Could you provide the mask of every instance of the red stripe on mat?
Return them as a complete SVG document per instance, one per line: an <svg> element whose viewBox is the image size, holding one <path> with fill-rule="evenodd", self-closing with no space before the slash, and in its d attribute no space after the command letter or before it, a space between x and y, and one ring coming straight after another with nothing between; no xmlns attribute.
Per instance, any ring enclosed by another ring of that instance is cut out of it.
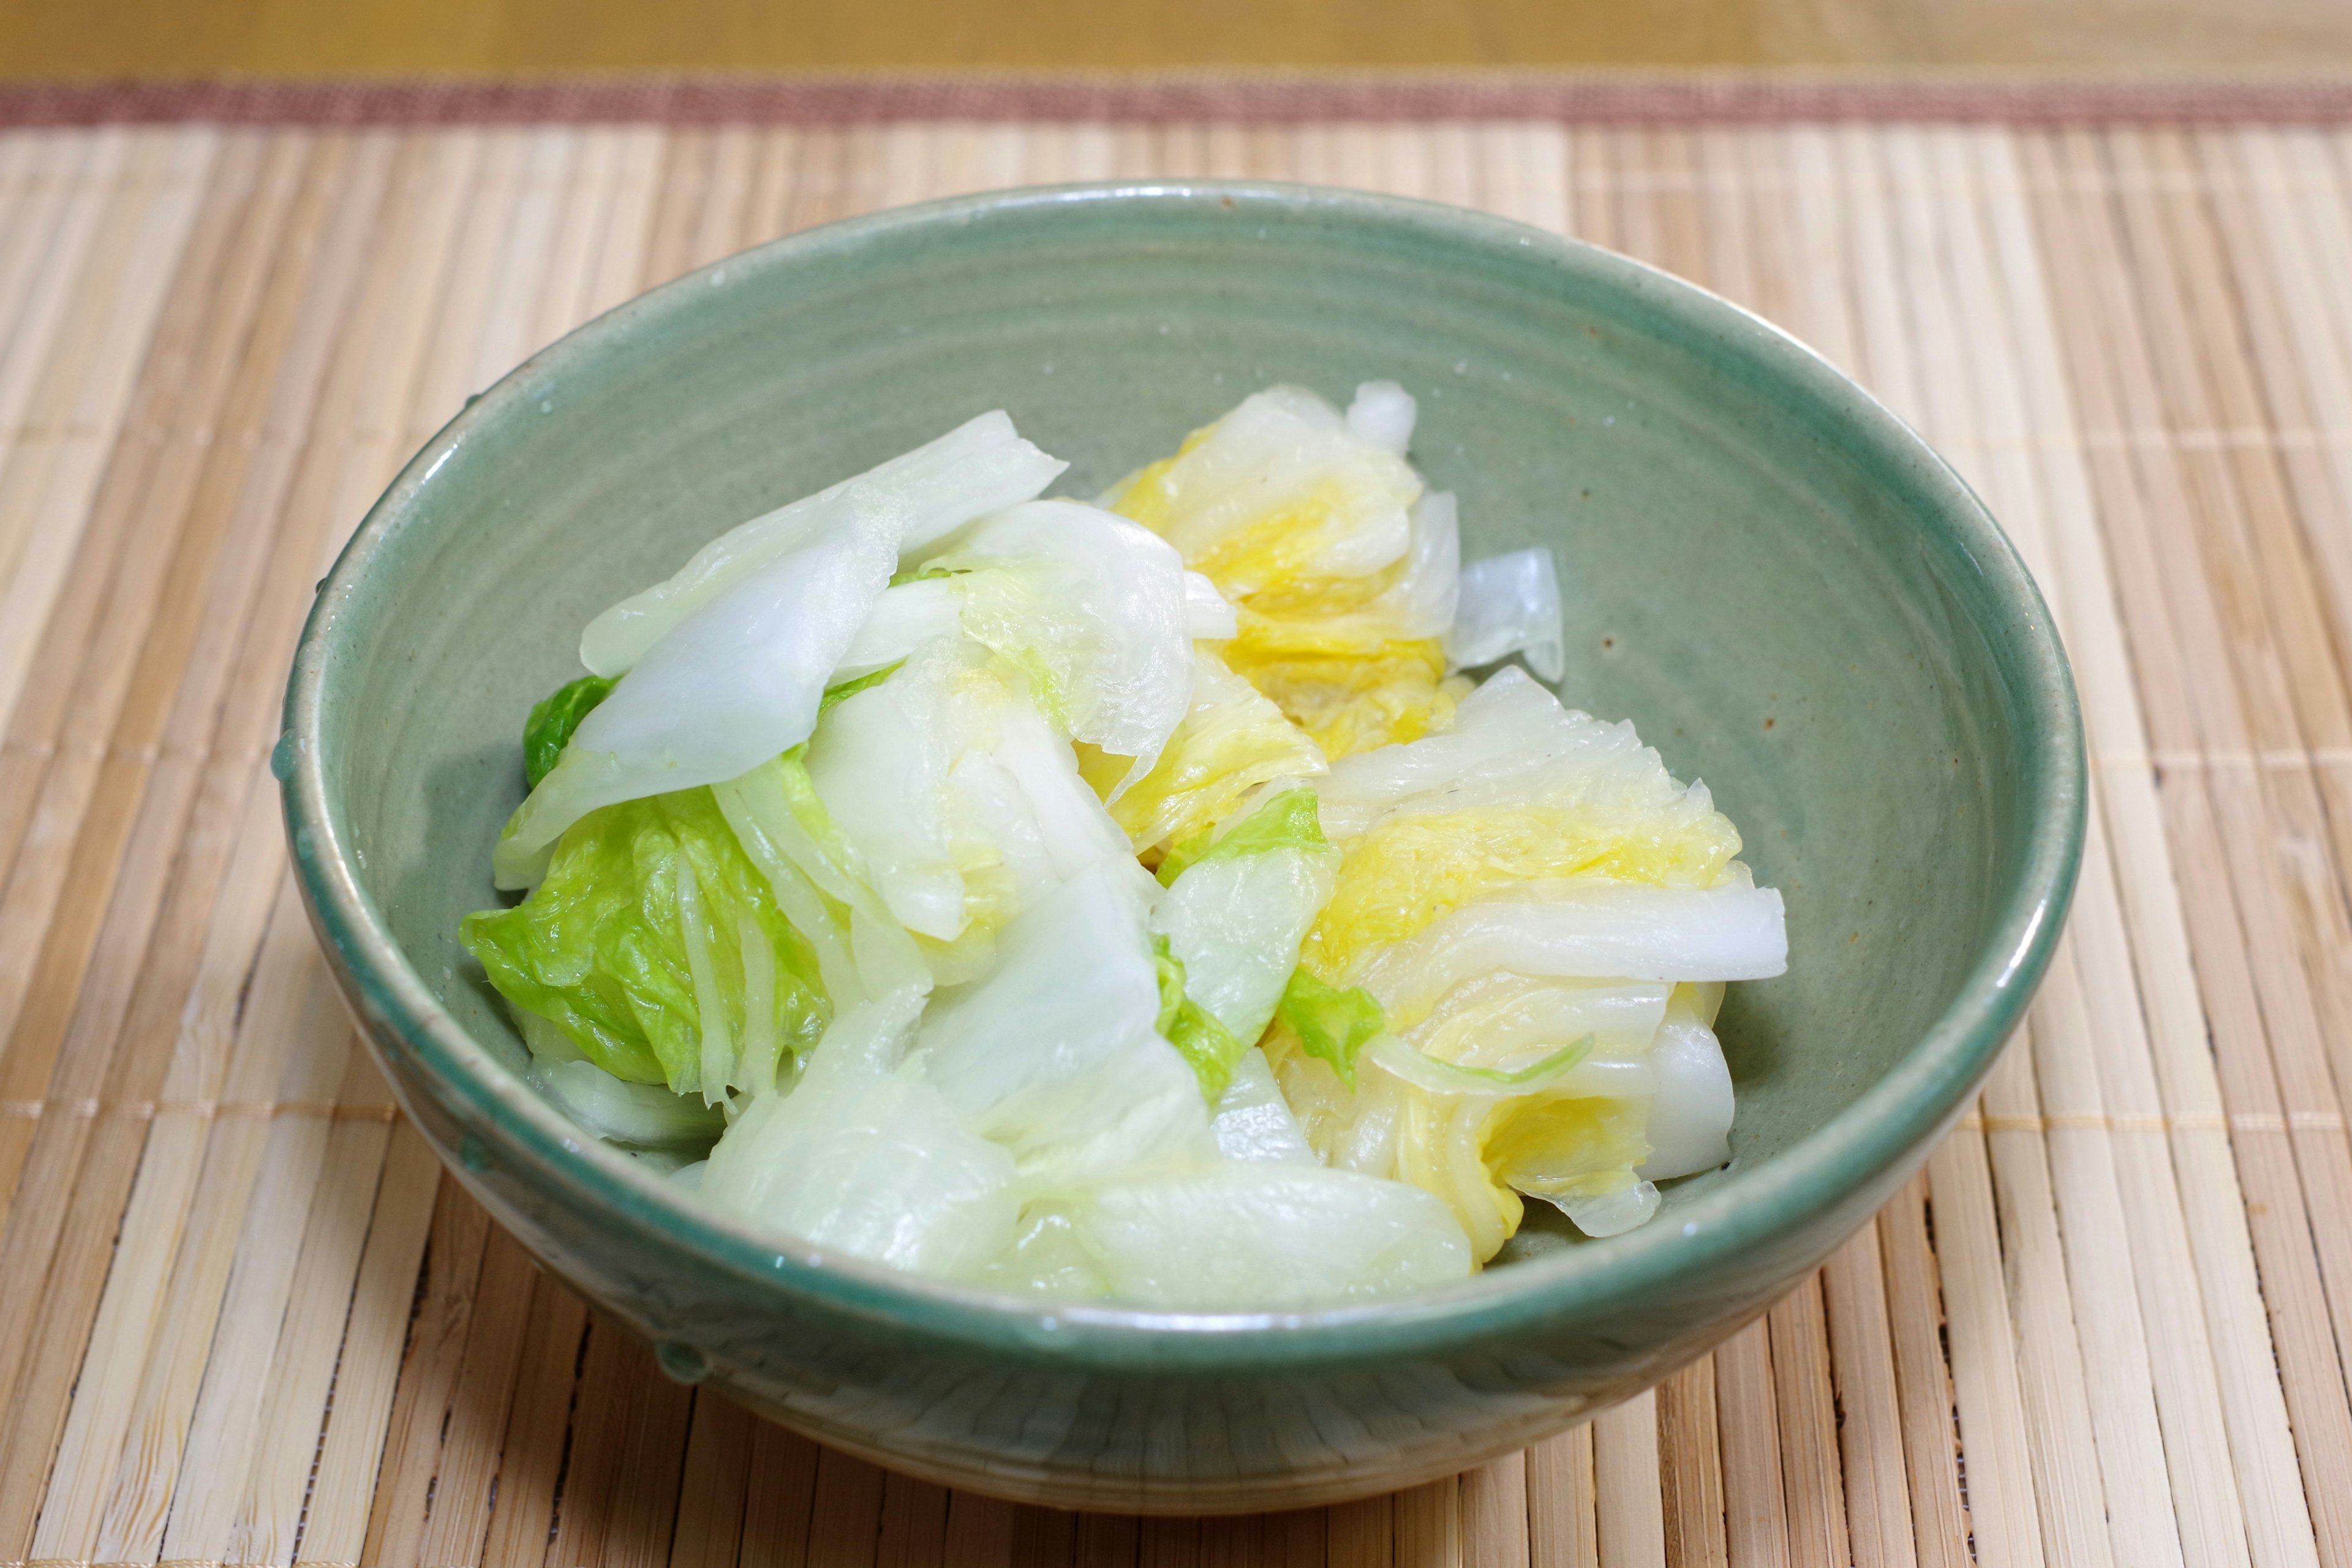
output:
<svg viewBox="0 0 2352 1568"><path fill-rule="evenodd" d="M1396 75L854 75L780 78L688 76L559 80L188 81L18 84L0 87L0 126L200 121L290 124L595 121L831 123L911 120L1176 121L1533 120L1622 122L1763 122L1816 121L1971 121L2032 124L2106 122L2333 122L2352 119L2352 79L2084 80L1961 77L1824 79L1748 74L1649 77L1612 74L1464 72Z"/></svg>

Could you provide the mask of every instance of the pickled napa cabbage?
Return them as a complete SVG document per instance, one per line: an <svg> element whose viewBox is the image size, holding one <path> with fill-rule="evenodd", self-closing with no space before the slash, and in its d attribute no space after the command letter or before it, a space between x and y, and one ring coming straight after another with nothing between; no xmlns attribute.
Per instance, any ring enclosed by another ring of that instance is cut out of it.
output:
<svg viewBox="0 0 2352 1568"><path fill-rule="evenodd" d="M1341 407L1292 385L1257 393L1093 504L1042 497L1065 468L997 413L711 539L674 574L594 616L580 639L583 674L538 700L523 721L525 796L495 848L494 880L522 897L466 918L458 934L517 1021L531 1085L562 1117L689 1200L813 1254L1045 1300L1105 1300L1173 1310L1307 1310L1465 1280L1504 1247L1535 1201L1591 1238L1649 1220L1670 1184L1730 1161L1737 1090L1715 1029L1727 984L1778 975L1788 963L1781 900L1741 862L1741 837L1702 784L1682 784L1633 731L1563 706L1549 688L1570 666L1556 561L1543 546L1464 563L1456 497L1432 489L1410 459L1418 408L1401 385L1368 382Z"/></svg>

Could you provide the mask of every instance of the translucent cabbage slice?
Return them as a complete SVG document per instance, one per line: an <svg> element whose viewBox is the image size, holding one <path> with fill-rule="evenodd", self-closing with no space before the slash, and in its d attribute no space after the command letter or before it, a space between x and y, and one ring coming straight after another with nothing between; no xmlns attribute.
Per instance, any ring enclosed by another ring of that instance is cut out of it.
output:
<svg viewBox="0 0 2352 1568"><path fill-rule="evenodd" d="M1186 631L1195 640L1226 640L1236 635L1237 622L1234 607L1204 574L1188 570L1184 573Z"/></svg>
<svg viewBox="0 0 2352 1568"><path fill-rule="evenodd" d="M1207 832L1230 816L1255 790L1276 780L1319 775L1328 767L1319 748L1270 700L1230 669L1213 651L1195 645L1188 710L1149 774L1127 786L1111 807L1111 816L1136 851L1147 851ZM1106 794L1125 773L1124 764L1115 763L1087 775Z"/></svg>
<svg viewBox="0 0 2352 1568"><path fill-rule="evenodd" d="M1076 1243L1113 1300L1172 1310L1287 1310L1377 1299L1464 1279L1472 1270L1471 1247L1443 1203L1412 1186L1348 1172L1276 1159L1221 1162L1102 1183L1072 1200L1064 1212Z"/></svg>
<svg viewBox="0 0 2352 1568"><path fill-rule="evenodd" d="M1259 659L1316 657L1375 663L1395 656L1399 647L1444 637L1456 621L1461 578L1457 498L1448 492L1426 492L1410 509L1410 546L1403 557L1372 578L1346 580L1311 579L1252 595L1236 614L1244 651Z"/></svg>
<svg viewBox="0 0 2352 1568"><path fill-rule="evenodd" d="M1313 793L1301 787L1269 800L1176 878L1151 917L1152 930L1165 936L1185 968L1187 993L1244 1044L1257 1039L1272 1018L1296 965L1299 945L1330 891L1339 856L1312 827ZM1265 818L1283 822L1287 803L1304 803L1306 833L1272 834L1254 842L1251 826Z"/></svg>
<svg viewBox="0 0 2352 1568"><path fill-rule="evenodd" d="M926 949L938 977L950 984L979 971L994 931L1045 893L1096 862L1129 858L1126 839L1078 773L1071 745L1041 717L1016 677L1011 685L984 647L962 638L941 638L917 651L885 680L842 700L824 720L805 751L809 775L858 879L871 885L897 921L936 943L966 943L961 952Z"/></svg>
<svg viewBox="0 0 2352 1568"><path fill-rule="evenodd" d="M1460 551L1453 497L1429 494L1402 455L1415 418L1412 399L1393 383L1366 383L1345 416L1309 391L1279 385L1255 395L1120 488L1111 504L1169 539L1235 606L1235 622L1223 658L1335 757L1444 729L1458 692L1448 681L1441 637L1454 619Z"/></svg>
<svg viewBox="0 0 2352 1568"><path fill-rule="evenodd" d="M1285 779L1262 791L1247 807L1209 830L1172 845L1162 858L1155 874L1162 886L1171 886L1185 870L1202 863L1282 849L1321 850L1330 846L1320 829L1315 793L1300 780Z"/></svg>
<svg viewBox="0 0 2352 1568"><path fill-rule="evenodd" d="M1455 500L1449 493L1425 493L1409 511L1410 542L1406 555L1378 573L1359 578L1297 577L1244 596L1237 604L1235 637L1223 651L1229 663L1298 722L1333 759L1444 731L1468 682L1449 679L1441 638L1455 619L1459 552Z"/></svg>
<svg viewBox="0 0 2352 1568"><path fill-rule="evenodd" d="M1267 1052L1315 1147L1336 1164L1412 1182L1446 1202L1484 1259L1519 1225L1525 1194L1559 1204L1588 1235L1616 1234L1655 1213L1653 1176L1706 1168L1727 1123L1728 1081L1681 1020L1669 1026L1670 1000L1683 986L1780 974L1788 962L1783 906L1738 862L1738 836L1701 784L1681 785L1631 729L1568 710L1524 671L1509 667L1461 702L1452 731L1341 759L1317 783L1324 827L1345 854L1333 895L1302 948L1301 967L1333 999L1360 992L1393 1034L1375 1037L1351 1093L1339 1066L1284 1013ZM1570 1062L1568 1048L1589 1031L1592 1049Z"/></svg>
<svg viewBox="0 0 2352 1568"><path fill-rule="evenodd" d="M731 779L807 739L824 694L897 569L902 550L918 548L976 518L1035 495L1063 467L1020 439L1002 414L975 420L935 444L721 536L672 579L605 612L583 635L583 658L595 675L620 678L611 694L581 721L562 756L509 820L493 860L500 887L529 887L539 876L556 837L586 812L623 800Z"/></svg>
<svg viewBox="0 0 2352 1568"><path fill-rule="evenodd" d="M1651 1152L1644 1135L1650 1109L1646 1099L1585 1096L1567 1092L1503 1102L1499 1113L1483 1120L1454 1110L1425 1140L1408 1135L1400 1143L1400 1165L1412 1171L1417 1183L1456 1181L1447 1195L1478 1238L1507 1237L1523 1211L1522 1194L1553 1202L1592 1236L1607 1215L1631 1213L1622 1205L1585 1206L1643 1184L1633 1171ZM1454 1173L1483 1168L1486 1188ZM1500 1236L1488 1227L1487 1213L1504 1221Z"/></svg>
<svg viewBox="0 0 2352 1568"><path fill-rule="evenodd" d="M1294 386L1275 386L1254 395L1190 440L1178 456L1145 469L1117 496L1112 505L1170 540L1192 566L1209 574L1228 595L1250 594L1297 576L1356 577L1381 571L1405 554L1411 539L1410 510L1423 485L1397 450L1358 435L1338 410L1314 393ZM1367 416L1376 435L1393 430L1391 415Z"/></svg>
<svg viewBox="0 0 2352 1568"><path fill-rule="evenodd" d="M1565 673L1563 616L1556 562L1549 547L1535 546L1475 563L1461 570L1456 618L1446 637L1447 657L1456 668L1476 668L1495 663L1516 652L1525 652L1529 668L1544 680L1558 682Z"/></svg>
<svg viewBox="0 0 2352 1568"><path fill-rule="evenodd" d="M829 684L835 685L901 664L924 644L960 632L962 598L953 580L944 575L895 584L883 591L834 672Z"/></svg>
<svg viewBox="0 0 2352 1568"><path fill-rule="evenodd" d="M1157 887L1132 861L1098 863L1047 895L1007 926L999 942L997 968L984 979L940 993L922 1025L920 1055L931 1081L975 1130L1010 1149L1032 1188L1066 1189L1139 1164L1205 1158L1215 1150L1203 1098L1192 1067L1155 1031L1162 1000L1145 918Z"/></svg>
<svg viewBox="0 0 2352 1568"><path fill-rule="evenodd" d="M1296 1037L1282 1030L1269 1037L1269 1058L1313 1147L1333 1165L1412 1183L1446 1202L1482 1259L1492 1256L1517 1227L1524 1209L1520 1192L1557 1201L1606 1195L1640 1180L1633 1170L1652 1152L1643 1136L1658 1080L1648 1059L1651 1036L1666 1007L1666 987L1555 981L1496 973L1483 975L1444 1001L1412 1036L1424 1043L1418 1051L1395 1036L1380 1035L1365 1048L1352 1092L1328 1062L1306 1054ZM1598 1024L1601 1031L1580 1037L1570 1031Z"/></svg>
<svg viewBox="0 0 2352 1568"><path fill-rule="evenodd" d="M953 781L974 821L997 845L1033 858L1034 868L1016 870L1016 885L1024 889L1018 907L1027 907L1028 889L1065 882L1097 864L1113 863L1124 870L1133 868L1118 828L1078 773L1069 743L1030 706L1015 702L997 711L994 741L983 754L968 752L954 771Z"/></svg>
<svg viewBox="0 0 2352 1568"><path fill-rule="evenodd" d="M943 790L961 737L946 710L963 667L950 641L940 640L886 680L842 700L826 718L806 748L806 764L812 784L843 837L858 853L858 874L878 892L893 917L912 931L945 941L960 935L967 921L963 877L955 852Z"/></svg>
<svg viewBox="0 0 2352 1568"><path fill-rule="evenodd" d="M1728 1134L1736 1110L1734 1087L1719 1042L1705 1017L1695 987L1677 986L1649 1058L1657 1086L1646 1134L1653 1152L1636 1173L1648 1181L1660 1181L1717 1168L1729 1158Z"/></svg>
<svg viewBox="0 0 2352 1568"><path fill-rule="evenodd" d="M1355 1062L1363 1048L1387 1033L1387 1019L1378 1002L1361 986L1337 988L1320 980L1304 965L1294 972L1276 1007L1281 1037L1307 1056L1326 1062L1339 1081L1352 1089L1359 1087Z"/></svg>
<svg viewBox="0 0 2352 1568"><path fill-rule="evenodd" d="M1349 429L1359 440L1402 457L1407 452L1417 418L1417 402L1398 384L1388 380L1360 384L1344 416Z"/></svg>
<svg viewBox="0 0 2352 1568"><path fill-rule="evenodd" d="M722 1131L725 1121L720 1108L705 1104L699 1097L677 1094L664 1086L624 1080L596 1066L567 1034L548 1019L516 1007L511 1013L532 1058L524 1078L581 1126L601 1139L633 1148L700 1151Z"/></svg>
<svg viewBox="0 0 2352 1568"><path fill-rule="evenodd" d="M1663 1199L1654 1184L1646 1179L1599 1194L1565 1194L1547 1196L1587 1236L1598 1239L1622 1234L1647 1223L1656 1213Z"/></svg>
<svg viewBox="0 0 2352 1568"><path fill-rule="evenodd" d="M1696 891L1742 879L1739 835L1701 784L1680 784L1627 724L1604 724L1567 709L1522 672L1510 668L1465 702L1458 731L1345 760L1318 784L1326 828L1346 855L1335 892L1305 947L1305 963L1324 979L1344 985L1360 979L1375 956L1465 906L1499 900L1543 900L1590 884L1598 898L1618 885ZM1720 978L1703 973L1654 976L1640 971L1586 969L1576 973L1617 978Z"/></svg>
<svg viewBox="0 0 2352 1568"><path fill-rule="evenodd" d="M1424 1013L1407 1011L1407 998L1395 997L1394 1020L1411 1025L1399 1032L1414 1048L1436 1059L1490 1068L1516 1069L1569 1042L1590 1037L1594 1046L1590 1059L1596 1065L1644 1058L1666 1016L1672 988L1663 984L1553 977L1498 971L1476 975L1454 986ZM1622 1081L1623 1074L1612 1074L1610 1081Z"/></svg>
<svg viewBox="0 0 2352 1568"><path fill-rule="evenodd" d="M732 529L706 545L673 577L618 603L592 620L582 637L581 660L592 672L612 678L630 669L659 641L703 608L772 562L832 535L862 528L877 514L891 518L892 550L917 551L978 517L1037 497L1067 467L1021 438L1005 413L994 410L877 468Z"/></svg>
<svg viewBox="0 0 2352 1568"><path fill-rule="evenodd" d="M1526 1066L1508 1068L1469 1068L1424 1055L1393 1036L1383 1035L1371 1041L1364 1053L1369 1060L1423 1093L1507 1100L1554 1090L1591 1053L1593 1040L1588 1036L1555 1049Z"/></svg>
<svg viewBox="0 0 2352 1568"><path fill-rule="evenodd" d="M1362 833L1383 814L1420 796L1442 794L1448 811L1531 802L1572 787L1576 797L1607 801L1626 809L1687 819L1713 811L1703 785L1676 784L1655 752L1642 743L1630 722L1607 723L1570 708L1515 666L1501 668L1459 704L1448 732L1345 758L1318 785L1325 831L1340 842Z"/></svg>
<svg viewBox="0 0 2352 1568"><path fill-rule="evenodd" d="M961 622L965 634L1020 663L1031 675L1038 706L1070 737L1129 760L1128 781L1147 774L1189 706L1192 688L1191 623L1193 599L1182 562L1170 543L1126 518L1069 500L1031 501L985 518L953 539L925 568L962 573L949 579L963 597Z"/></svg>
<svg viewBox="0 0 2352 1568"><path fill-rule="evenodd" d="M663 1086L627 1082L583 1059L556 1063L535 1062L525 1078L583 1129L604 1140L635 1147L696 1149L706 1147L724 1130L724 1117L717 1108L705 1105L699 1097L677 1094Z"/></svg>
<svg viewBox="0 0 2352 1568"><path fill-rule="evenodd" d="M923 1004L919 990L898 991L844 1014L816 1047L805 1075L793 1093L756 1099L713 1147L698 1187L705 1198L761 1226L826 1249L929 1275L958 1275L976 1270L1012 1244L1019 1212L1013 1158L1004 1149L972 1131L905 1055Z"/></svg>
<svg viewBox="0 0 2352 1568"><path fill-rule="evenodd" d="M743 851L766 879L788 921L814 948L826 993L838 1009L906 988L928 990L933 978L920 949L873 887L856 849L845 840L818 795L800 753L780 756L711 791Z"/></svg>
<svg viewBox="0 0 2352 1568"><path fill-rule="evenodd" d="M1407 638L1444 637L1457 622L1464 583L1460 563L1458 505L1451 492L1424 493L1411 513L1411 544L1402 573L1373 604L1372 614L1390 623L1391 636Z"/></svg>
<svg viewBox="0 0 2352 1568"><path fill-rule="evenodd" d="M1777 890L1734 882L1710 889L1669 889L1596 879L1579 879L1530 886L1528 898L1473 904L1444 918L1418 935L1382 951L1363 972L1362 983L1392 1013L1417 1014L1462 982L1498 970L1528 974L1657 982L1769 978L1786 972L1787 947L1782 900Z"/></svg>
<svg viewBox="0 0 2352 1568"><path fill-rule="evenodd" d="M1253 1046L1243 1052L1211 1123L1219 1152L1228 1160L1273 1161L1301 1164L1320 1164L1261 1050Z"/></svg>
<svg viewBox="0 0 2352 1568"><path fill-rule="evenodd" d="M833 531L761 566L702 605L647 651L577 728L561 758L509 820L496 849L494 868L500 887L527 887L536 880L558 836L589 811L618 802L735 779L804 741L816 723L824 689L893 571L903 517L879 505L849 510Z"/></svg>

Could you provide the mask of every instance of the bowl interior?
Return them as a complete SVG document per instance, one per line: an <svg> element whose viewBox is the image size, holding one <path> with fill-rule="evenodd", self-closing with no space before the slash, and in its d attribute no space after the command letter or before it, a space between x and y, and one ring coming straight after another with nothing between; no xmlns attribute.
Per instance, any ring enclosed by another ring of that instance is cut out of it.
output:
<svg viewBox="0 0 2352 1568"><path fill-rule="evenodd" d="M1461 500L1465 559L1543 542L1559 554L1568 610L1567 701L1606 718L1631 717L1679 777L1702 777L1747 837L1746 859L1788 900L1791 968L1784 979L1735 987L1721 1026L1740 1094L1730 1169L1671 1185L1670 1210L1775 1159L1880 1080L1953 1003L2015 898L2032 837L2028 740L2037 701L2011 563L1952 528L1957 482L1801 353L1720 304L1622 260L1439 210L1280 189L1025 197L911 213L746 254L635 304L520 369L394 490L395 521L338 618L325 676L320 764L343 816L352 869L414 966L484 1051L520 1066L520 1044L454 932L463 913L493 903L489 848L520 793L519 729L532 701L577 672L577 632L595 610L671 570L713 533L1001 405L1036 443L1074 463L1059 492L1089 496L1262 385L1293 381L1342 401L1361 379L1396 379L1421 401L1414 461ZM1565 1226L1536 1222L1510 1257L1571 1246Z"/></svg>

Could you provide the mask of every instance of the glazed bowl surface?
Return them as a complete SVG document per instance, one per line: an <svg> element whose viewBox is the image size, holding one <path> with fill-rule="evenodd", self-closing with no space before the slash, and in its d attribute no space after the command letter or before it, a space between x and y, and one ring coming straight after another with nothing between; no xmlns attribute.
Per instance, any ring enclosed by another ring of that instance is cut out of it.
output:
<svg viewBox="0 0 2352 1568"><path fill-rule="evenodd" d="M1746 1322L1870 1216L1955 1118L2021 1013L2057 938L2081 849L2084 788L2079 721L2063 650L2025 568L1967 486L1906 426L1809 350L1723 300L1622 257L1454 208L1307 187L1201 182L1009 191L890 212L782 239L653 290L542 352L475 401L416 456L372 511L320 591L294 666L277 757L299 879L331 964L409 1115L468 1189L548 1267L653 1341L660 1360L828 1443L940 1481L1058 1506L1185 1512L1306 1506L1418 1482L1526 1444L1654 1384ZM533 700L574 674L582 624L734 523L859 470L993 406L1073 468L1058 492L1090 495L1263 385L1297 382L1337 399L1370 378L1398 380L1420 401L1414 462L1460 499L1465 560L1543 542L1563 564L1570 705L1633 721L1679 777L1703 776L1789 910L1790 973L1733 989L1720 1026L1739 1096L1730 1165L1671 1185L1654 1222L1602 1242L1534 1220L1482 1276L1458 1287L1381 1305L1300 1314L1178 1314L999 1299L818 1254L730 1223L574 1128L523 1082L520 1040L456 934L461 915L494 904L489 850L521 791L520 727Z"/></svg>

